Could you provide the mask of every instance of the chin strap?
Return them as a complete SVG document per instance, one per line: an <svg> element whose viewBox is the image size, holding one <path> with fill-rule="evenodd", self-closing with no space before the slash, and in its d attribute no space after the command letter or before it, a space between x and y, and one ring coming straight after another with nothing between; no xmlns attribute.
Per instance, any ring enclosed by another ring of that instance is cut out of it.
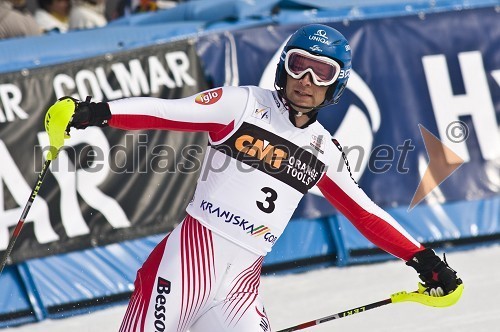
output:
<svg viewBox="0 0 500 332"><path fill-rule="evenodd" d="M307 122L299 128L305 128L309 126L311 124L316 121L318 114L319 109L313 109L312 111L305 113L299 112L297 111L292 107L285 103L285 108L286 106L289 112L289 119L296 127L296 119L297 117L305 115L309 118Z"/></svg>
<svg viewBox="0 0 500 332"><path fill-rule="evenodd" d="M283 103L287 109L289 113L289 119L295 127L296 125L296 117L304 116L305 114L309 119L304 125L299 128L306 128L311 124L316 121L318 115L319 109L326 105L321 104L315 107L310 107L311 111L304 113L298 111L293 107L300 107L288 99L285 95L284 89L276 89L280 98L281 98Z"/></svg>

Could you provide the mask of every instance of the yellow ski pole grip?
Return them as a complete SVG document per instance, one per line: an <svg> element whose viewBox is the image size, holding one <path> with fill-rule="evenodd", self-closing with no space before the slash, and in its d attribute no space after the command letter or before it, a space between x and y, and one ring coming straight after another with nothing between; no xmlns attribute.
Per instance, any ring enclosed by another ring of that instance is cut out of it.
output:
<svg viewBox="0 0 500 332"><path fill-rule="evenodd" d="M299 324L285 329L280 330L277 332L291 332L301 330L324 323L330 321L339 319L363 312L393 303L406 302L415 302L429 306L436 307L447 307L456 303L461 297L463 290L463 284L461 284L451 293L445 296L439 297L433 297L423 294L425 287L419 283L419 288L417 291L409 293L405 291L398 292L391 295L390 298L376 302L368 304L352 309L341 312Z"/></svg>
<svg viewBox="0 0 500 332"><path fill-rule="evenodd" d="M433 307L448 307L453 305L458 302L462 295L464 287L461 283L454 291L444 296L439 297L435 297L423 294L423 286L419 283L419 290L415 292L408 293L404 291L392 294L391 299L392 303L409 302L414 302Z"/></svg>
<svg viewBox="0 0 500 332"><path fill-rule="evenodd" d="M47 157L48 160L53 160L57 157L59 150L64 144L64 139L70 137L66 131L68 125L75 111L76 103L74 99L68 97L60 99L49 108L45 116L45 129L49 136L50 145Z"/></svg>

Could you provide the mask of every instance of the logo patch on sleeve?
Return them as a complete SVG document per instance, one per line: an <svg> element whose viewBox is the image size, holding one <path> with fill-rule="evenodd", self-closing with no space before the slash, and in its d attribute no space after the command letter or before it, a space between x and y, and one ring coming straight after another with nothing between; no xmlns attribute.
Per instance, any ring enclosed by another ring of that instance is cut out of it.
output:
<svg viewBox="0 0 500 332"><path fill-rule="evenodd" d="M218 88L218 89L206 91L200 94L195 97L195 102L202 105L208 105L216 103L221 97L223 92L222 88Z"/></svg>
<svg viewBox="0 0 500 332"><path fill-rule="evenodd" d="M316 136L318 135L312 135L310 145L312 147L319 152L323 154L324 152L324 147L325 145L324 140L322 135Z"/></svg>
<svg viewBox="0 0 500 332"><path fill-rule="evenodd" d="M253 117L263 121L267 123L270 123L271 119L271 108L263 105L256 101L254 109L252 116Z"/></svg>

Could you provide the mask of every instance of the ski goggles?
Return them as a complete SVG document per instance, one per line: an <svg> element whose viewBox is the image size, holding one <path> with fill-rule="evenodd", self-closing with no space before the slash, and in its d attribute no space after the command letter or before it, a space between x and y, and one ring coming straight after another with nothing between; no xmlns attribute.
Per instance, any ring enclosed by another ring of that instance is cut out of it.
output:
<svg viewBox="0 0 500 332"><path fill-rule="evenodd" d="M333 84L339 76L341 68L339 64L331 58L313 55L301 49L292 49L287 52L285 59L285 69L290 76L295 79L299 79L303 77L305 73L309 72L315 85L322 86L327 86Z"/></svg>

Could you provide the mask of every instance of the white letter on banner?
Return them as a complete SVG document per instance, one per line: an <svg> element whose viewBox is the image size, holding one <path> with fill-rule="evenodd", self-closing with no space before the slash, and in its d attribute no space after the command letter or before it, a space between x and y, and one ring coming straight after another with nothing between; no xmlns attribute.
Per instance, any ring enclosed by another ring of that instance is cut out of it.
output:
<svg viewBox="0 0 500 332"><path fill-rule="evenodd" d="M97 67L95 70L96 75L100 85L105 95L108 100L112 100L122 98L123 96L122 92L119 90L113 90L113 88L112 88L107 80L106 73L102 67Z"/></svg>
<svg viewBox="0 0 500 332"><path fill-rule="evenodd" d="M190 67L190 62L188 57L185 53L180 51L168 53L164 56L166 57L167 64L171 71L175 81L178 87L183 87L183 81L187 84L185 85L194 86L197 82L189 75L188 71Z"/></svg>
<svg viewBox="0 0 500 332"><path fill-rule="evenodd" d="M11 122L15 120L14 112L20 119L24 119L28 118L28 114L20 107L20 103L22 99L22 94L19 88L12 84L2 84L0 87L0 97L3 105L6 118L7 121ZM3 122L0 118L0 122Z"/></svg>
<svg viewBox="0 0 500 332"><path fill-rule="evenodd" d="M493 160L500 157L498 146L500 139L495 116L495 112L483 64L481 53L477 51L459 53L458 56L466 93L462 95L453 95L445 55L438 55L426 56L422 59L428 87L441 140L467 163L470 159L465 140L461 142L452 142L447 134L447 129L450 124L459 120L459 116L471 115L473 124L483 158L487 160ZM448 161L453 160L445 154Z"/></svg>
<svg viewBox="0 0 500 332"><path fill-rule="evenodd" d="M139 60L136 59L129 61L130 72L129 73L123 63L116 63L111 66L113 71L115 74L125 97L136 96L143 94L149 94L149 88L146 76L144 72L141 64Z"/></svg>
<svg viewBox="0 0 500 332"><path fill-rule="evenodd" d="M89 229L81 213L77 197L77 191L86 203L93 208L101 212L108 222L115 228L130 227L131 224L121 207L114 199L102 193L99 187L109 174L110 170L108 161L110 148L107 139L100 128L94 127L90 127L83 131L75 131L71 133L71 138L66 141L68 146L75 146L79 144L88 144L101 151L102 160L94 160L93 164L87 169L80 169L75 172L75 166L69 158L67 151L61 150L58 157L50 168L54 169L53 174L58 182L61 189L61 210L62 222L69 237L73 237L89 233ZM42 146L46 146L49 144L48 135L44 132L39 132L38 137L39 141ZM70 152L75 150L68 149Z"/></svg>
<svg viewBox="0 0 500 332"><path fill-rule="evenodd" d="M52 161L50 168L53 175L57 181L61 192L60 201L61 222L69 238L87 234L90 232L90 231L82 215L79 205L76 193L77 192L76 185L75 166L68 157L68 152L63 149L61 149L56 159ZM38 135L38 139L41 146L45 147L49 145L48 135L44 132L40 132ZM76 133L72 132L72 136ZM70 150L70 152L74 152L74 150ZM44 147L43 151L47 150Z"/></svg>
<svg viewBox="0 0 500 332"><path fill-rule="evenodd" d="M103 99L103 95L99 85L99 83L95 75L92 71L88 70L81 70L77 72L75 79L77 87L77 90L82 100L86 99L87 96L92 96L94 100L100 101ZM91 91L87 90L89 85Z"/></svg>
<svg viewBox="0 0 500 332"><path fill-rule="evenodd" d="M156 56L151 56L148 58L150 77L151 93L158 93L160 90L160 86L164 85L168 88L172 89L175 88L175 84L173 80L169 77L165 69L159 60Z"/></svg>
<svg viewBox="0 0 500 332"><path fill-rule="evenodd" d="M59 74L54 77L53 81L53 85L56 96L56 98L60 98L64 96L67 96L72 91L74 92L76 86L74 80L69 75L63 74ZM79 99L79 96L76 94L70 95L74 98ZM67 88L68 92L64 89L64 85Z"/></svg>
<svg viewBox="0 0 500 332"><path fill-rule="evenodd" d="M491 74L495 80L498 86L500 87L500 69L496 70L495 70L491 72Z"/></svg>
<svg viewBox="0 0 500 332"><path fill-rule="evenodd" d="M3 141L0 140L0 159L2 162L0 169L0 250L4 250L7 248L10 236L8 227L16 226L26 204L32 190L25 180L14 161L10 155ZM37 241L42 244L59 240L58 236L54 231L50 222L49 211L46 201L42 197L37 196L24 223L33 222L35 236ZM18 207L7 210L5 210L4 187L3 183L11 194Z"/></svg>

